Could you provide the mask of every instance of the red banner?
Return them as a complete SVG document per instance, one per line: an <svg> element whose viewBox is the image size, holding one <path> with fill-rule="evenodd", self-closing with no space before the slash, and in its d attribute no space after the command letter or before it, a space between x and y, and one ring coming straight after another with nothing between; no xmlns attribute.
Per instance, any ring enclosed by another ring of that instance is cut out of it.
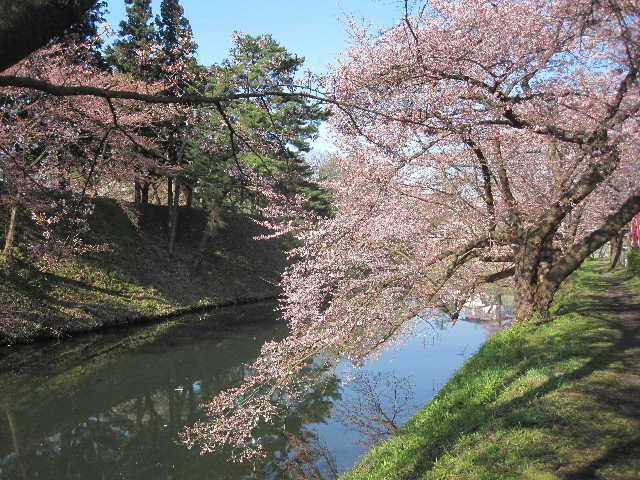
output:
<svg viewBox="0 0 640 480"><path fill-rule="evenodd" d="M640 214L637 214L633 219L631 225L631 234L632 248L639 248L640 244Z"/></svg>

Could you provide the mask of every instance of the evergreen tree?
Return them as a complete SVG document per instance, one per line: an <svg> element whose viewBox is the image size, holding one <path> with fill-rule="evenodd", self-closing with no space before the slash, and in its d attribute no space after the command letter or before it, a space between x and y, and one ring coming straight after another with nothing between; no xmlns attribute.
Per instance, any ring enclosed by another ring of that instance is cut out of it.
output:
<svg viewBox="0 0 640 480"><path fill-rule="evenodd" d="M194 160L189 169L192 176L198 179L199 194L206 196L215 190L215 199L228 205L233 204L237 207L243 204L263 201L253 188L246 188L241 177L243 171L251 170L259 176L266 177L277 183L282 193L303 193L307 198L309 207L327 215L330 210L327 192L321 191L311 180L311 167L304 161L303 154L310 150L310 141L317 137L319 123L327 117L326 109L303 98L271 98L236 100L223 105L227 118L233 122L236 134L235 143L231 144L230 134L219 131L222 120L214 110L209 125L203 125L201 136L219 138L215 153L209 145L208 152L190 150ZM219 66L207 89L211 94L248 93L258 93L266 91L279 91L286 92L294 90L296 73L305 59L290 53L269 35L251 36L238 34L229 59ZM228 172L233 172L233 178L227 178ZM211 140L199 143L211 145ZM203 198L204 203L211 200Z"/></svg>
<svg viewBox="0 0 640 480"><path fill-rule="evenodd" d="M252 169L262 175L279 175L282 193L302 193L308 198L308 206L327 215L330 207L327 193L319 189L311 180L312 171L302 155L310 151L310 142L317 137L319 123L327 118L327 110L321 106L299 97L289 98L272 97L255 101L239 101L229 110L244 132L252 132L256 144L267 146L267 154L257 159L254 154L246 157L253 160ZM305 59L289 52L269 35L241 35L236 38L230 59L222 64L227 73L227 81L231 90L236 93L258 93L264 91L293 91L297 74Z"/></svg>
<svg viewBox="0 0 640 480"><path fill-rule="evenodd" d="M195 62L194 56L197 49L197 45L193 40L193 33L189 21L184 15L184 10L178 0L162 0L160 11L160 15L156 16L155 22L157 26L157 41L162 47L164 55L164 63L168 65L173 65L179 62L184 62L191 63Z"/></svg>
<svg viewBox="0 0 640 480"><path fill-rule="evenodd" d="M136 77L149 80L156 74L151 67L151 62L147 61L152 53L152 48L156 41L156 32L152 19L151 0L125 0L127 19L120 22L119 27L119 39L111 46L105 50L107 61L121 72L130 74Z"/></svg>

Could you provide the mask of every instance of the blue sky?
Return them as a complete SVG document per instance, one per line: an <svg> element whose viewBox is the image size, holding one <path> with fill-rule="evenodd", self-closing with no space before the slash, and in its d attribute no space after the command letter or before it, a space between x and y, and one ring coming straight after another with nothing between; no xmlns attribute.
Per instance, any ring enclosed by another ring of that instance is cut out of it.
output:
<svg viewBox="0 0 640 480"><path fill-rule="evenodd" d="M349 15L359 22L365 22L377 29L387 28L397 23L404 13L402 0L262 0L213 1L209 0L180 0L193 29L195 40L199 44L198 59L203 66L218 63L227 57L232 44L231 35L236 30L253 35L268 33L289 51L306 59L303 68L319 74L325 71L327 66L335 62L336 57L348 47L349 37L344 15ZM124 0L109 0L107 21L117 32L119 22L126 17ZM313 151L318 152L333 150L327 139L325 130L321 127L320 136L313 144ZM160 0L153 0L152 7L155 15L159 13Z"/></svg>
<svg viewBox="0 0 640 480"><path fill-rule="evenodd" d="M253 35L268 33L292 53L305 57L305 67L315 72L322 72L328 64L333 63L337 55L346 49L349 41L343 14L351 14L358 20L365 19L377 28L386 28L396 23L403 13L401 0L305 0L301 1L283 0L240 0L234 1L182 0L181 3L193 28L195 39L199 46L198 58L201 63L207 65L218 63L226 57L232 45L231 34L236 30ZM116 31L125 14L124 0L109 0L109 13L107 20ZM154 14L159 12L160 0L154 0L152 4Z"/></svg>

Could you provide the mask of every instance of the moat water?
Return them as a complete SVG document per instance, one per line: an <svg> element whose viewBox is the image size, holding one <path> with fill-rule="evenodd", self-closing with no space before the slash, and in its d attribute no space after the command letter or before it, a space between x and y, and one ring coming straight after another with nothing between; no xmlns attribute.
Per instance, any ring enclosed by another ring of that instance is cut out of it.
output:
<svg viewBox="0 0 640 480"><path fill-rule="evenodd" d="M58 342L0 350L0 479L283 479L306 478L331 479L353 466L369 447L381 441L435 395L441 386L504 320L459 321L454 324L436 316L414 322L414 331L407 341L366 362L357 380L346 381L348 365L341 364L329 371L318 372L319 383L300 404L275 424L266 441L267 458L252 464L232 463L224 453L201 455L195 450L189 450L179 441L179 432L203 416L200 405L221 390L239 384L264 341L283 337L287 328L276 320L272 305L266 303L183 317L164 324L108 331ZM380 408L383 416L370 413Z"/></svg>

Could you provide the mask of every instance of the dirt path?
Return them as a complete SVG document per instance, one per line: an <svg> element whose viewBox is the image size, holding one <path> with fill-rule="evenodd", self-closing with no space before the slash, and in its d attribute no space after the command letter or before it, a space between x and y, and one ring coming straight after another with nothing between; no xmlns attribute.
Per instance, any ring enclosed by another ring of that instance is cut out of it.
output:
<svg viewBox="0 0 640 480"><path fill-rule="evenodd" d="M620 346L625 349L623 362L630 374L636 377L636 382L640 387L640 299L634 296L630 288L623 283L620 275L607 274L603 273L601 283L597 286L603 293L592 296L596 302L593 307L593 311L607 316L609 321L624 333Z"/></svg>
<svg viewBox="0 0 640 480"><path fill-rule="evenodd" d="M622 368L618 370L618 380L614 388L597 388L589 392L596 395L602 403L609 405L629 419L640 419L640 298L624 283L622 273L610 274L602 272L593 287L600 293L592 295L593 303L588 306L592 312L600 316L623 334L617 346L621 355ZM640 480L640 430L634 437L609 450L603 455L597 457L577 471L565 476L565 480ZM593 418L594 423L600 421L596 412ZM599 438L593 438L594 445L598 444Z"/></svg>

